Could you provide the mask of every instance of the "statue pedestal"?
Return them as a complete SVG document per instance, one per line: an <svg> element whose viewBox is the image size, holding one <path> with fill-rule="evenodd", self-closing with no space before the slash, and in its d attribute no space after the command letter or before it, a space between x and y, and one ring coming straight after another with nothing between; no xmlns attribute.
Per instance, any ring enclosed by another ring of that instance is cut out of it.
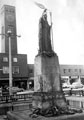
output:
<svg viewBox="0 0 84 120"><path fill-rule="evenodd" d="M66 103L65 98L63 94L61 85L60 80L60 71L58 59L58 56L55 54L51 56L49 56L45 54L40 54L42 55L39 55L35 57L34 72L34 90L35 92L33 98L33 107L36 108L46 109L52 106L54 106L65 107L66 105Z"/></svg>
<svg viewBox="0 0 84 120"><path fill-rule="evenodd" d="M10 113L10 110L7 114L7 116L8 120L84 120L84 113L80 113L79 115L79 113L72 115L62 115L58 116L50 117L39 116L35 118L32 118L30 117L31 111L27 110L23 111L18 111L14 112L16 111L11 111Z"/></svg>

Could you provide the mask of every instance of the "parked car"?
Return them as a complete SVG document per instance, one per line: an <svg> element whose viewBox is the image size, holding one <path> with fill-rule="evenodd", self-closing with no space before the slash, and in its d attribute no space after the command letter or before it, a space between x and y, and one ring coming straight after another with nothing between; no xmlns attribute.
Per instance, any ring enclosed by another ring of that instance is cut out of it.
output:
<svg viewBox="0 0 84 120"><path fill-rule="evenodd" d="M63 83L62 86L62 88L70 88L71 86L71 85L67 83Z"/></svg>
<svg viewBox="0 0 84 120"><path fill-rule="evenodd" d="M15 93L24 91L24 89L23 88L13 87L12 87L11 91L12 89L12 93ZM9 86L7 89L9 90Z"/></svg>
<svg viewBox="0 0 84 120"><path fill-rule="evenodd" d="M31 90L24 90L26 91L18 92L16 93L18 94L31 94L35 92Z"/></svg>
<svg viewBox="0 0 84 120"><path fill-rule="evenodd" d="M63 91L65 96L69 96L71 91L71 88L63 88Z"/></svg>
<svg viewBox="0 0 84 120"><path fill-rule="evenodd" d="M84 86L83 84L78 82L74 82L73 84L72 82L71 88L74 89L83 88Z"/></svg>

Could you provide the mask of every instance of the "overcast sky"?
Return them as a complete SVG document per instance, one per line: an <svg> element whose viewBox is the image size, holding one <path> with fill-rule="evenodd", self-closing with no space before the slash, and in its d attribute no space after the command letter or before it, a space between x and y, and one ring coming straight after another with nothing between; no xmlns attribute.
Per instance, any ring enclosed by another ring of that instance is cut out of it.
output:
<svg viewBox="0 0 84 120"><path fill-rule="evenodd" d="M62 64L79 64L84 65L84 0L16 0L16 4L15 5L15 0L0 0L1 1L0 3L12 5L14 5L16 6L17 26L17 33L18 35L21 34L21 38L18 38L18 53L27 54L28 58L28 63L34 63L34 59L38 52L38 28L39 18L40 18L43 11L43 10L38 7L34 4L34 1L36 1L44 5L49 9L52 11L52 16L53 16L52 20L53 24L53 36L54 46L54 50L57 54L59 58L59 63Z"/></svg>

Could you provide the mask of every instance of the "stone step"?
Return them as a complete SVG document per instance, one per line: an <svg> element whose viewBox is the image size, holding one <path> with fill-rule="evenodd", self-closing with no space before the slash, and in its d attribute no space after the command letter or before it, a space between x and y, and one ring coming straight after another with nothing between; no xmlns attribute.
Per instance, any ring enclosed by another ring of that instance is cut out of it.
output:
<svg viewBox="0 0 84 120"><path fill-rule="evenodd" d="M84 113L77 113L73 115L62 115L58 116L54 117L56 116L52 117L47 117L39 116L35 118L30 117L29 114L32 112L28 110L24 111L14 112L8 112L7 114L8 120L84 120Z"/></svg>

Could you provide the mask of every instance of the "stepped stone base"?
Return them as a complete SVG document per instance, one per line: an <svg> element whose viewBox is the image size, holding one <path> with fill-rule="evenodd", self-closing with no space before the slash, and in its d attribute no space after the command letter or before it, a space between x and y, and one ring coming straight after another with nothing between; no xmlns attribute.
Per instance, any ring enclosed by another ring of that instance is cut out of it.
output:
<svg viewBox="0 0 84 120"><path fill-rule="evenodd" d="M32 118L28 115L32 112L28 110L26 111L12 112L8 112L7 114L8 120L84 120L84 113L79 113L72 115L62 115L54 117L47 117L39 116L35 118Z"/></svg>

